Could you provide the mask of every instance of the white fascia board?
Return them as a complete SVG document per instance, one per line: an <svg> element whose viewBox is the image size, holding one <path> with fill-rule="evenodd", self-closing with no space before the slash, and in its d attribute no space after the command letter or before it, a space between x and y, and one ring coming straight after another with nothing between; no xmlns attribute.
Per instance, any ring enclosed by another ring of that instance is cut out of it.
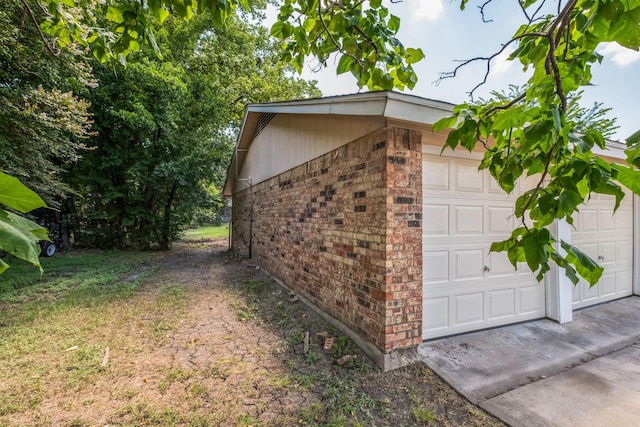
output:
<svg viewBox="0 0 640 427"><path fill-rule="evenodd" d="M388 100L386 109L384 115L385 117L399 120L422 124L431 125L443 118L451 116L452 112L452 105L443 102L435 101L413 97L409 97L405 96L401 98L392 97Z"/></svg>
<svg viewBox="0 0 640 427"><path fill-rule="evenodd" d="M293 101L250 105L247 111L259 113L292 114L337 115L380 116L425 124L432 124L439 119L451 114L453 105L448 103L427 99L412 95L388 91L374 92Z"/></svg>
<svg viewBox="0 0 640 427"><path fill-rule="evenodd" d="M626 148L625 144L616 141L606 140L606 149L602 149L596 145L591 149L593 153L599 156L604 156L616 159L626 160L626 156L624 152Z"/></svg>

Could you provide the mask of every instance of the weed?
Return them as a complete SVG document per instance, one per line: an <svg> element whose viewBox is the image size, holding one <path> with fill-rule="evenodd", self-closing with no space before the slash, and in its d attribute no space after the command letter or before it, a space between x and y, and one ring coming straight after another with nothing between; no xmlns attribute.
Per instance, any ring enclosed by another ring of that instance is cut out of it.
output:
<svg viewBox="0 0 640 427"><path fill-rule="evenodd" d="M89 346L79 346L76 350L70 351L66 354L68 355L66 362L66 380L65 387L69 388L84 380L101 369L100 363L103 357L103 349L98 345L94 344Z"/></svg>
<svg viewBox="0 0 640 427"><path fill-rule="evenodd" d="M179 308L186 306L188 297L188 291L182 286L171 285L173 286L168 286L161 289L157 297L157 301L158 307L162 309Z"/></svg>
<svg viewBox="0 0 640 427"><path fill-rule="evenodd" d="M194 397L198 397L204 395L207 391L207 387L198 382L196 382L192 384L190 388L190 392L193 396Z"/></svg>
<svg viewBox="0 0 640 427"><path fill-rule="evenodd" d="M332 348L332 352L333 356L337 359L346 355L356 354L358 352L358 348L353 344L347 336L343 335L340 335L335 338Z"/></svg>
<svg viewBox="0 0 640 427"><path fill-rule="evenodd" d="M304 422L314 425L323 420L324 418L324 412L323 407L321 403L314 403L306 407L303 407L300 411L300 419Z"/></svg>
<svg viewBox="0 0 640 427"><path fill-rule="evenodd" d="M72 420L65 424L66 427L82 427L91 425L80 418L76 418Z"/></svg>
<svg viewBox="0 0 640 427"><path fill-rule="evenodd" d="M183 370L179 368L171 367L166 373L164 378L160 382L158 387L161 393L165 393L172 384L179 381L186 381L192 377L193 373L188 371Z"/></svg>
<svg viewBox="0 0 640 427"><path fill-rule="evenodd" d="M308 390L317 382L319 377L317 373L311 372L307 374L298 375L293 378L294 382L303 388Z"/></svg>
<svg viewBox="0 0 640 427"><path fill-rule="evenodd" d="M252 416L247 414L242 414L244 415L239 415L236 419L236 426L251 427L249 426L253 427L259 425L256 419Z"/></svg>
<svg viewBox="0 0 640 427"><path fill-rule="evenodd" d="M287 317L283 317L277 322L276 326L281 329L285 328L287 326L291 323L291 320Z"/></svg>
<svg viewBox="0 0 640 427"><path fill-rule="evenodd" d="M256 319L257 308L256 304L252 304L248 305L244 303L237 303L236 314L239 320L244 322Z"/></svg>
<svg viewBox="0 0 640 427"><path fill-rule="evenodd" d="M244 283L248 292L257 295L263 293L268 287L270 283L266 280L245 280Z"/></svg>
<svg viewBox="0 0 640 427"><path fill-rule="evenodd" d="M436 416L434 412L428 408L422 407L412 407L412 413L416 421L425 424L427 424L434 420Z"/></svg>
<svg viewBox="0 0 640 427"><path fill-rule="evenodd" d="M284 389L286 388L291 384L291 380L288 375L286 375L280 378L273 378L271 379L271 383L275 389Z"/></svg>
<svg viewBox="0 0 640 427"><path fill-rule="evenodd" d="M316 351L310 350L305 355L305 361L310 364L313 364L322 359L322 355Z"/></svg>
<svg viewBox="0 0 640 427"><path fill-rule="evenodd" d="M344 416L354 416L359 412L363 412L367 417L371 416L371 410L377 407L376 401L366 394L357 392L354 382L346 378L340 378L324 373L320 380L324 383L325 388L322 394L322 399L326 409L330 409L333 416L338 418Z"/></svg>

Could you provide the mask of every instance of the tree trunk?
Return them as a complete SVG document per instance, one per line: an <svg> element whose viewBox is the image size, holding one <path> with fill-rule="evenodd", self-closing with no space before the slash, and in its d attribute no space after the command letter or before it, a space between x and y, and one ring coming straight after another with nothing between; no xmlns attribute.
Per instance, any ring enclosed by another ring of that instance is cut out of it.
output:
<svg viewBox="0 0 640 427"><path fill-rule="evenodd" d="M177 190L178 182L175 180L168 195L164 208L164 214L160 240L159 244L161 250L169 250L171 247L171 207L175 197Z"/></svg>

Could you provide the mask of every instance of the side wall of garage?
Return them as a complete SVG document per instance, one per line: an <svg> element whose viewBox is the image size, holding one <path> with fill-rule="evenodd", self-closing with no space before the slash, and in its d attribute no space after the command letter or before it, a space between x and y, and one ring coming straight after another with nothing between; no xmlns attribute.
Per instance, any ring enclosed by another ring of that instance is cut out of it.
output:
<svg viewBox="0 0 640 427"><path fill-rule="evenodd" d="M421 133L394 127L386 127L233 195L233 247L237 254L251 255L262 267L330 316L343 324L373 346L380 356L398 349L415 346L421 342L422 300L422 191ZM373 356L378 363L384 358Z"/></svg>

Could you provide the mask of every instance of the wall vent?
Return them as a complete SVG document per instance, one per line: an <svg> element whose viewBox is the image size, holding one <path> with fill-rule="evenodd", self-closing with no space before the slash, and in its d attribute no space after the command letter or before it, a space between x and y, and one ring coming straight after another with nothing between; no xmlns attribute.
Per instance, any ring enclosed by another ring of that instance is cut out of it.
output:
<svg viewBox="0 0 640 427"><path fill-rule="evenodd" d="M253 136L254 140L259 134L275 116L277 114L273 113L261 113Z"/></svg>

